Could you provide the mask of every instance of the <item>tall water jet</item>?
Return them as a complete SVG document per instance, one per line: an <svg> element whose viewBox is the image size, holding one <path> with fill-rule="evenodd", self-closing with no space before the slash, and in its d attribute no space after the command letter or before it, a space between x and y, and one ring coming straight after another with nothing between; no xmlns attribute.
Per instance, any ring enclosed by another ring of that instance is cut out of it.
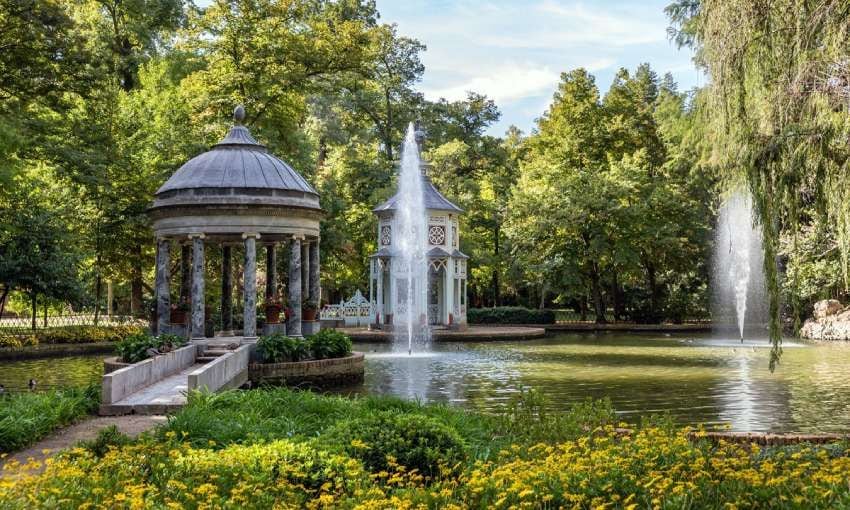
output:
<svg viewBox="0 0 850 510"><path fill-rule="evenodd" d="M737 189L728 196L720 208L715 232L714 265L712 288L713 299L712 308L712 319L716 327L721 328L733 326L742 342L749 326L760 329L766 322L766 312L763 264L762 237L761 232L754 222L752 199L747 190Z"/></svg>
<svg viewBox="0 0 850 510"><path fill-rule="evenodd" d="M417 131L412 122L408 127L404 142L399 170L398 207L395 219L397 236L398 266L393 268L397 287L397 311L398 319L395 331L395 341L397 346L406 346L408 353L412 352L415 343L427 343L429 331L427 320L428 261L427 256L427 214L424 201L423 184L419 145L424 137L423 133Z"/></svg>

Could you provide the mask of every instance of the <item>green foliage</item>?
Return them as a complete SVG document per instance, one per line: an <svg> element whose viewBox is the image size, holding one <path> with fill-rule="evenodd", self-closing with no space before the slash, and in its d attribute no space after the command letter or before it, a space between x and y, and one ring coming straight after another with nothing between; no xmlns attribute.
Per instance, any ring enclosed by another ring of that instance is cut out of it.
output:
<svg viewBox="0 0 850 510"><path fill-rule="evenodd" d="M457 431L433 418L390 412L375 412L368 416L339 424L327 432L323 439L343 446L346 453L362 461L365 467L373 472L386 471L394 471L397 465L404 466L408 471L415 469L430 479L434 479L457 471L459 466L466 460L466 447L463 440Z"/></svg>
<svg viewBox="0 0 850 510"><path fill-rule="evenodd" d="M116 347L116 351L123 363L136 363L150 357L148 351L152 349L162 352L167 352L181 347L186 343L186 339L177 335L167 334L160 335L155 337L143 332L139 332L128 336L119 341Z"/></svg>
<svg viewBox="0 0 850 510"><path fill-rule="evenodd" d="M36 331L35 336L39 344L66 344L112 342L120 342L128 337L144 334L143 328L139 326L126 325L124 326L66 326L41 329Z"/></svg>
<svg viewBox="0 0 850 510"><path fill-rule="evenodd" d="M555 321L555 313L551 310L545 310L529 309L521 307L499 307L491 308L469 309L467 313L467 319L470 324L553 324Z"/></svg>
<svg viewBox="0 0 850 510"><path fill-rule="evenodd" d="M88 388L73 388L34 393L17 393L0 397L0 453L6 453L18 450L44 437L54 430L70 424L86 415L95 411L100 401L100 387L94 385Z"/></svg>
<svg viewBox="0 0 850 510"><path fill-rule="evenodd" d="M333 329L324 329L307 338L309 345L311 356L317 360L333 358L342 358L350 355L352 351L352 342L350 337L344 333Z"/></svg>
<svg viewBox="0 0 850 510"><path fill-rule="evenodd" d="M96 457L101 458L112 449L116 449L131 443L132 439L126 435L120 432L116 425L112 425L100 430L95 438L90 440L80 441L76 446L89 452Z"/></svg>
<svg viewBox="0 0 850 510"><path fill-rule="evenodd" d="M310 344L306 339L302 338L289 337L279 333L269 335L261 336L257 343L257 351L264 363L296 362L304 360L310 355Z"/></svg>
<svg viewBox="0 0 850 510"><path fill-rule="evenodd" d="M743 1L705 0L697 3L681 0L667 8L679 42L694 47L698 61L709 75L705 116L714 159L725 172L724 179L728 188L743 186L751 192L763 235L765 273L770 307L771 369L781 356L780 281L777 264L783 233L795 237L811 208L827 214L829 232L840 255L845 292L848 286L850 243L850 199L848 181L850 165L850 125L847 121L848 40L847 31L850 13L844 0L785 0L756 5ZM799 297L792 297L792 308L800 309Z"/></svg>

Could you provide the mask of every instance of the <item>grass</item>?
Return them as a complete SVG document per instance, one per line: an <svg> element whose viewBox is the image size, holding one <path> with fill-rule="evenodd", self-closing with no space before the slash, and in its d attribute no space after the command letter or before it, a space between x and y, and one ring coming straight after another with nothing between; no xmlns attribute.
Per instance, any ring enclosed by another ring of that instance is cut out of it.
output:
<svg viewBox="0 0 850 510"><path fill-rule="evenodd" d="M97 408L100 398L100 387L94 385L87 388L75 388L33 393L18 393L0 397L0 453L9 453L23 448L46 436L53 431L61 427L66 426L93 412Z"/></svg>
<svg viewBox="0 0 850 510"><path fill-rule="evenodd" d="M614 411L609 401L583 402L562 413L547 412L543 398L535 391L525 391L515 397L500 415L489 415L440 404L428 404L391 397L362 397L352 398L281 389L263 389L245 392L190 393L188 405L156 433L161 440L171 433L197 447L206 447L210 444L221 446L232 444L255 444L281 439L307 440L321 436L338 425L369 417L377 413L403 414L433 419L457 431L467 442L471 460L489 458L501 449L513 444L531 444L542 441L561 441L574 439L597 427L614 423Z"/></svg>
<svg viewBox="0 0 850 510"><path fill-rule="evenodd" d="M675 428L668 420L648 419L628 434L615 429L613 412L608 402L585 402L563 412L549 412L541 396L533 391L520 393L498 416L384 397L347 398L276 389L190 395L189 404L159 429L132 440L112 429L56 458L39 474L37 464L11 467L14 481L0 480L0 508L338 508L383 509L643 508L675 509L682 508L850 508L850 451L845 443L764 448L694 438L691 430Z"/></svg>

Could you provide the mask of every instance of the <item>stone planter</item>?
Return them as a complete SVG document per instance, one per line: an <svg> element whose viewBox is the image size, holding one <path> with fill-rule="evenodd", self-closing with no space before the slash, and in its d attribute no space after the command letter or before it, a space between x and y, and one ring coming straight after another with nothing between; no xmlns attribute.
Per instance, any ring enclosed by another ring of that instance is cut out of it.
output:
<svg viewBox="0 0 850 510"><path fill-rule="evenodd" d="M121 357L116 356L104 358L104 374L108 374L117 370L131 365L127 363L121 361Z"/></svg>
<svg viewBox="0 0 850 510"><path fill-rule="evenodd" d="M249 377L254 384L266 384L319 389L357 384L362 383L364 375L364 357L362 353L356 352L347 357L331 359L280 363L250 363L249 368Z"/></svg>
<svg viewBox="0 0 850 510"><path fill-rule="evenodd" d="M317 311L314 307L314 309L308 309L306 308L302 310L302 320L305 321L315 321L317 316Z"/></svg>

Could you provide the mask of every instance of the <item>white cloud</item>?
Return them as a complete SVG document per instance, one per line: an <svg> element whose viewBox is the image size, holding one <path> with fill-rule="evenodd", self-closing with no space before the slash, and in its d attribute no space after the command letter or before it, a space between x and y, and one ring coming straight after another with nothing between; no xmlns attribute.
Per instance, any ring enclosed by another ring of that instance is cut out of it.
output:
<svg viewBox="0 0 850 510"><path fill-rule="evenodd" d="M482 93L495 100L505 115L493 131L500 132L512 122L527 130L534 118L543 113L530 114L529 109L549 102L562 73L582 66L597 76L597 83L604 94L618 66L633 68L641 62L650 62L659 74L670 70L687 85L695 80L689 77L690 54L676 50L666 39L667 20L662 9L670 0L480 0L377 0L383 22L398 22L400 33L420 39L429 49L421 56L427 71L419 87L430 100L444 97L450 100L463 99L468 91Z"/></svg>
<svg viewBox="0 0 850 510"><path fill-rule="evenodd" d="M508 63L484 73L468 77L460 83L451 84L441 87L424 90L426 97L433 99L443 98L453 101L465 98L468 91L473 91L484 94L493 99L498 103L511 101L539 94L553 88L558 83L559 73L546 66L538 67Z"/></svg>

